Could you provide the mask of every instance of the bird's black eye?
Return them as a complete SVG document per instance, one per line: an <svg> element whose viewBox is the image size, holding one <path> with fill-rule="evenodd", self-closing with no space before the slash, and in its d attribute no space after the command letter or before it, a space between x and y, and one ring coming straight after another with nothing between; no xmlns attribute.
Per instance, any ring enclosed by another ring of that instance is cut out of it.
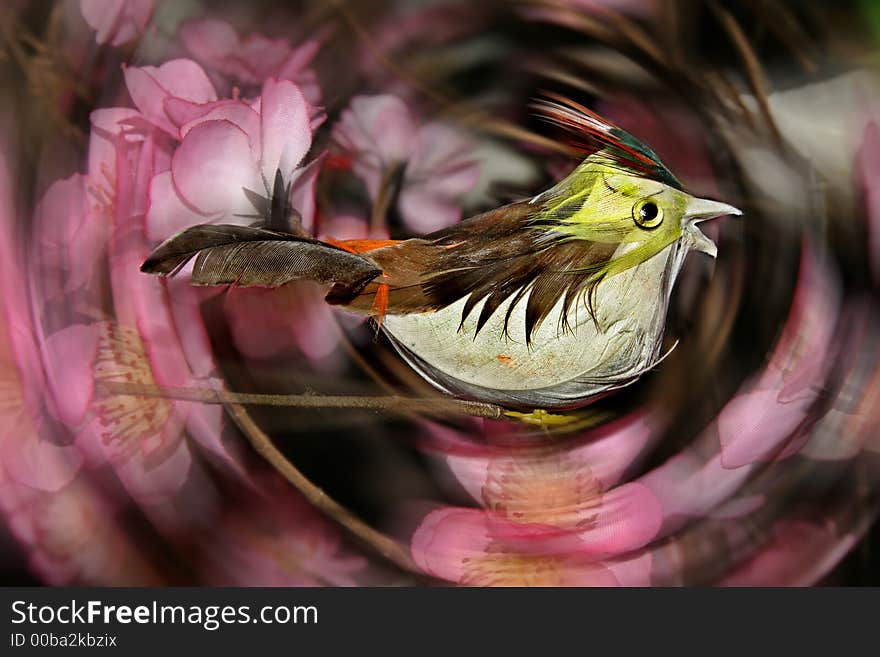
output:
<svg viewBox="0 0 880 657"><path fill-rule="evenodd" d="M636 224L644 229L652 229L657 227L662 223L663 215L662 211L658 205L652 201L646 201L636 205L633 209L633 218Z"/></svg>

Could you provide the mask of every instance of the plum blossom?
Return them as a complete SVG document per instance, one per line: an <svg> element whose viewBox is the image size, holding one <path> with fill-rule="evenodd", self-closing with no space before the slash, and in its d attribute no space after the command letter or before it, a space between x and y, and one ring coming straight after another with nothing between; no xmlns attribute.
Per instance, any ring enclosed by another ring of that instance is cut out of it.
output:
<svg viewBox="0 0 880 657"><path fill-rule="evenodd" d="M28 316L20 313L8 301L18 295L13 294L5 297L7 307L0 317L0 408L2 427L0 433L0 458L5 476L17 485L36 490L55 492L72 481L84 460L76 447L51 440L51 426L47 426L44 410L40 401L45 382ZM12 275L4 278L4 282L16 280Z"/></svg>
<svg viewBox="0 0 880 657"><path fill-rule="evenodd" d="M102 222L109 237L107 252L115 317L85 323L82 318L51 332L41 339L42 361L47 374L50 410L57 421L74 435L77 447L91 466L112 465L129 491L141 502L153 504L174 495L188 478L197 474L200 466L194 466L184 434L189 431L215 454L223 453L218 444L222 414L220 409L174 401L161 397L139 397L102 391L101 385L116 383L181 386L196 383L182 348L162 283L139 274L139 265L149 252L142 227L147 185L156 168L168 163L160 154L151 134L134 133L126 129L126 122L137 115L133 110L109 109L94 113L90 169L103 173L94 183L101 190L89 212L89 222ZM78 222L76 206L68 219L63 213L45 217L64 231L64 221Z"/></svg>
<svg viewBox="0 0 880 657"><path fill-rule="evenodd" d="M498 532L497 528L485 514L449 507L432 512L425 518L413 538L412 553L416 564L426 573L438 578L470 586L646 586L650 584L651 553L640 554L635 557L625 557L596 560L578 551L576 547L561 551L538 535L522 528L519 532Z"/></svg>
<svg viewBox="0 0 880 657"><path fill-rule="evenodd" d="M86 174L75 174L50 186L36 208L35 217L40 239L39 247L31 256L38 266L45 300L61 299L82 304L97 304L101 293L101 281L111 226L115 212L117 176L115 139L123 125L133 121L142 121L140 113L128 108L107 108L97 110L90 115L92 128L88 150L88 165ZM156 148L151 166L156 169L167 168L170 155L167 150Z"/></svg>
<svg viewBox="0 0 880 657"><path fill-rule="evenodd" d="M8 480L10 486L31 490L53 492L61 489L73 479L82 464L82 458L75 447L51 440L51 431L45 421L45 410L42 403L45 380L39 357L24 272L24 256L14 247L13 228L16 216L13 199L11 178L6 155L0 152L0 401L0 475Z"/></svg>
<svg viewBox="0 0 880 657"><path fill-rule="evenodd" d="M415 561L431 575L465 584L616 585L623 580L646 583L651 560L647 556L632 569L633 563L619 557L645 545L655 536L661 525L661 508L652 493L639 483L615 484L658 433L656 419L635 416L584 436L583 444L572 449L545 446L512 448L478 447L449 435L448 430L436 428L448 453L446 460L458 481L484 509L443 507L424 516L411 541Z"/></svg>
<svg viewBox="0 0 880 657"><path fill-rule="evenodd" d="M123 71L127 89L135 106L146 121L159 128L174 139L179 139L181 125L192 118L192 113L205 113L208 109L206 105L216 102L218 98L216 91L204 70L194 61L187 59L175 59L164 63L157 67L151 66L137 67L126 66Z"/></svg>
<svg viewBox="0 0 880 657"><path fill-rule="evenodd" d="M355 96L334 127L333 138L343 151L353 158L353 171L365 183L371 200L376 204L382 196L392 195L395 185L398 192L397 207L406 225L415 232L426 233L448 226L462 218L461 199L476 186L480 177L480 164L474 158L474 144L455 128L435 121L421 126L401 99L391 95Z"/></svg>
<svg viewBox="0 0 880 657"><path fill-rule="evenodd" d="M796 293L787 323L764 372L731 400L720 412L717 424L722 453L722 462L725 467L734 468L761 460L783 459L797 452L809 436L808 432L796 435L796 430L806 418L810 407L819 398L829 365L829 350L834 337L834 324L840 310L840 293L835 272L805 243L801 260L801 269Z"/></svg>
<svg viewBox="0 0 880 657"><path fill-rule="evenodd" d="M84 18L91 28L96 31L95 40L99 44L109 43L114 46L120 46L140 36L145 30L154 11L156 0L80 0L80 9Z"/></svg>
<svg viewBox="0 0 880 657"><path fill-rule="evenodd" d="M319 157L303 167L303 161L311 146L314 111L294 82L270 79L263 83L261 96L252 101L234 100L213 101L212 86L196 63L180 59L153 71L129 68L126 73L132 97L152 123L180 139L166 170L157 172L149 184L149 207L146 214L146 236L156 243L190 226L203 223L227 223L247 225L265 218L267 202L276 192L276 174L296 216L290 219L299 230L313 229L315 213L314 185L323 160ZM334 351L340 334L318 288L303 284L272 291L253 289L230 290L223 303L238 350L250 358L268 358L296 345L311 359L320 359ZM198 83L178 89L164 83L165 77L174 75L178 69ZM162 103L139 101L142 86L147 97L160 88L170 90ZM181 295L194 294L172 283Z"/></svg>
<svg viewBox="0 0 880 657"><path fill-rule="evenodd" d="M163 104L179 126L180 145L174 150L169 169L155 174L149 186L149 207L146 214L146 236L156 243L190 226L203 223L228 223L246 225L265 219L269 199L277 192L277 180L296 215L290 220L305 232L313 228L315 212L314 186L321 164L320 156L303 167L303 160L311 147L313 111L297 86L288 80L266 79L260 97L251 102L232 100L201 104L172 97ZM269 357L296 343L311 357L325 356L336 346L338 332L318 291L303 285L268 294L260 290L234 290L226 297L226 309L239 351L251 357ZM307 311L291 315L286 312L291 304ZM254 325L275 331L254 333ZM267 338L254 340L256 334Z"/></svg>
<svg viewBox="0 0 880 657"><path fill-rule="evenodd" d="M179 37L191 56L205 67L216 87L222 94L230 94L233 86L240 87L243 96L250 97L258 92L264 80L271 78L295 82L310 105L317 105L321 99L321 92L315 72L308 67L319 50L320 42L313 39L293 48L287 39L271 39L259 33L250 34L242 39L229 24L217 19L210 18L192 20L183 24L179 31Z"/></svg>
<svg viewBox="0 0 880 657"><path fill-rule="evenodd" d="M255 197L271 198L277 171L290 195L291 204L301 215L304 226L310 226L314 212L313 188L317 167L315 162L305 167L300 166L311 145L310 108L298 87L289 81L269 79L264 82L261 96L253 105L240 101L231 101L193 118L180 128L182 140L172 156L170 170L159 173L151 180L149 192L150 205L146 217L147 236L154 241L161 240L190 226L201 223L230 223L248 225L261 218L261 205Z"/></svg>
<svg viewBox="0 0 880 657"><path fill-rule="evenodd" d="M304 282L284 286L278 289L255 289L233 288L226 294L225 307L237 348L243 354L252 359L269 359L294 347L298 348L309 361L320 361L334 352L341 336L341 330L334 321L332 308L323 301L327 290L316 284Z"/></svg>
<svg viewBox="0 0 880 657"><path fill-rule="evenodd" d="M11 533L27 550L29 563L34 572L51 584L157 584L158 580L138 557L119 526L108 520L114 513L108 500L98 494L82 475L83 457L77 445L56 432L56 427L48 420L43 402L46 386L24 276L23 257L13 245L12 230L14 216L10 183L5 156L0 154L0 298L0 438L0 510ZM72 208L72 214L77 215L81 208Z"/></svg>
<svg viewBox="0 0 880 657"><path fill-rule="evenodd" d="M9 479L0 470L0 509L12 534L27 549L30 568L51 585L157 586L163 583L162 578L140 554L137 546L114 519L118 511L106 496L81 475L59 490L49 492L31 488ZM51 467L51 459L47 458L42 465Z"/></svg>
<svg viewBox="0 0 880 657"><path fill-rule="evenodd" d="M639 415L612 423L608 426L588 433L578 445L564 448L475 446L446 427L431 425L432 432L441 442L447 465L465 490L490 513L511 522L534 523L568 529L583 527L590 523L591 511L600 505L603 493L611 489L660 433L657 419ZM495 429L509 440L513 432L509 426Z"/></svg>

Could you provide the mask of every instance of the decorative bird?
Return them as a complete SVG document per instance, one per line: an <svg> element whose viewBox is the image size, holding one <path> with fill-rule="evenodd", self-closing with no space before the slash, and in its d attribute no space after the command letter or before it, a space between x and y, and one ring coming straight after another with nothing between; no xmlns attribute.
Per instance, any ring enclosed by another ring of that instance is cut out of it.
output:
<svg viewBox="0 0 880 657"><path fill-rule="evenodd" d="M158 246L142 266L142 271L165 276L177 274L193 257L192 284L276 287L298 280L311 280L328 285L327 302L376 319L404 359L428 381L449 395L516 408L545 409L573 408L585 404L593 396L631 383L661 360L661 347L670 295L687 253L692 249L716 256L716 245L696 227L699 221L741 212L730 205L691 196L649 147L581 105L554 96L538 106L546 118L573 134L573 143L587 158L564 180L533 198L495 209L424 237L397 241L316 241L300 231L283 231L287 194L278 175L265 226L201 225L184 230Z"/></svg>

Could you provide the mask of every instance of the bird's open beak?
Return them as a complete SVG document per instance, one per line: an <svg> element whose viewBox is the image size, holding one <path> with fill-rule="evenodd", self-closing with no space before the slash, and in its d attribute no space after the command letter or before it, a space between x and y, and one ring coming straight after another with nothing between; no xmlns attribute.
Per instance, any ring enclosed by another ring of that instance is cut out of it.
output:
<svg viewBox="0 0 880 657"><path fill-rule="evenodd" d="M733 215L738 216L742 215L742 211L732 206L727 204L706 199L692 198L688 204L685 215L689 223L695 223L714 218L727 215Z"/></svg>
<svg viewBox="0 0 880 657"><path fill-rule="evenodd" d="M696 224L702 221L726 215L743 215L740 210L730 205L706 199L692 198L688 204L684 219L684 225L685 233L692 249L708 254L713 257L717 257L717 247L713 241L700 231Z"/></svg>

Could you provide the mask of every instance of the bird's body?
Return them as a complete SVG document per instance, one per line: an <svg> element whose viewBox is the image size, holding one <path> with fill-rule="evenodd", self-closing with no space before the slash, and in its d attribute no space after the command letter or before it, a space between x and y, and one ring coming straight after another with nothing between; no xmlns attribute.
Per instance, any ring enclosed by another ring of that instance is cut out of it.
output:
<svg viewBox="0 0 880 657"><path fill-rule="evenodd" d="M581 107L551 105L554 121L578 128L602 146L561 182L533 199L498 208L425 237L386 242L320 242L301 235L255 227L202 225L189 229L159 245L142 269L163 275L175 274L194 256L193 283L203 285L253 285L274 287L305 278L330 285L327 300L352 312L373 316L407 362L435 386L449 394L516 407L551 408L578 406L596 394L630 383L659 361L669 297L687 252L693 249L715 255L715 245L696 228L697 221L739 211L727 205L689 196L649 148Z"/></svg>
<svg viewBox="0 0 880 657"><path fill-rule="evenodd" d="M525 304L516 304L505 329L505 317L513 299L506 300L480 331L476 332L477 318L485 302L481 302L462 325L461 318L466 299L462 299L443 309L427 314L388 314L382 325L405 360L437 387L453 395L484 400L508 406L546 408L574 405L593 395L631 382L654 363L657 358L665 321L665 306L684 253L680 247L670 246L653 258L619 275L616 286L599 285L596 290L594 319L585 299L581 299L570 314L569 328L561 329L564 301L560 298L528 344L525 332ZM662 309L643 302L646 297L659 299Z"/></svg>

